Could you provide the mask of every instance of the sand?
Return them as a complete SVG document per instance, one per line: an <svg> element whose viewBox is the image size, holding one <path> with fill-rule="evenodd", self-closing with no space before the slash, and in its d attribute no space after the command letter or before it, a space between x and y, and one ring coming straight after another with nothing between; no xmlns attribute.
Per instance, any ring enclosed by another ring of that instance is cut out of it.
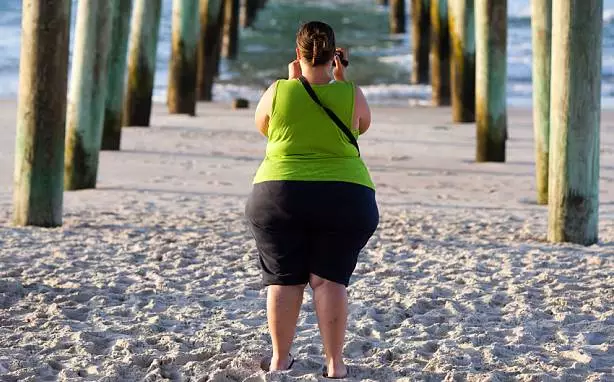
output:
<svg viewBox="0 0 614 382"><path fill-rule="evenodd" d="M258 366L271 349L266 327L265 290L261 288L255 244L246 231L242 212L252 176L262 157L265 143L252 125L252 111L234 111L224 104L199 105L199 117L169 116L160 104L155 109L152 128L125 129L121 152L102 152L98 189L65 193L65 224L58 229L18 228L10 226L11 190L14 148L15 102L0 102L0 381L83 380L118 381L319 381L323 356L309 289L306 293L293 352L297 359L292 371L264 373ZM345 355L352 372L348 380L395 381L614 381L614 123L614 112L604 112L602 132L600 242L592 247L546 243L547 207L535 205L531 111L511 109L507 164L475 164L474 126L450 124L450 109L419 108L375 108L373 129L361 140L363 154L377 184L382 224L362 254L349 290L351 303Z"/></svg>

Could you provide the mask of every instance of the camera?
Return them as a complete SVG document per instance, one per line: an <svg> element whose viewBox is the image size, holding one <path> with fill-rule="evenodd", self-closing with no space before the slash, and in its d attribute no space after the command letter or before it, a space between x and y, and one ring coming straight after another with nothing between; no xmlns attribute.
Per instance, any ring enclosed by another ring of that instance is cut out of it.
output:
<svg viewBox="0 0 614 382"><path fill-rule="evenodd" d="M346 67L349 65L349 61L346 59L345 59L343 51L339 49L338 48L335 52L335 56L340 58L340 60L343 66ZM336 63L334 59L331 65L336 66Z"/></svg>

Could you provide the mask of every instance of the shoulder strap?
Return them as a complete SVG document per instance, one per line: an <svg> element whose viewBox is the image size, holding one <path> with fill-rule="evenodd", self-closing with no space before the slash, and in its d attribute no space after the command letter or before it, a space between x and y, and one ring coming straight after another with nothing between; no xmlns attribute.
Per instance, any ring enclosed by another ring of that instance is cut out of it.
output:
<svg viewBox="0 0 614 382"><path fill-rule="evenodd" d="M299 79L302 84L307 92L314 101L317 104L322 108L335 123L339 128L347 137L352 145L357 149L359 157L360 155L360 151L357 140L351 132L349 128L342 122L332 110L322 104L311 86L307 80L304 76L300 76Z"/></svg>

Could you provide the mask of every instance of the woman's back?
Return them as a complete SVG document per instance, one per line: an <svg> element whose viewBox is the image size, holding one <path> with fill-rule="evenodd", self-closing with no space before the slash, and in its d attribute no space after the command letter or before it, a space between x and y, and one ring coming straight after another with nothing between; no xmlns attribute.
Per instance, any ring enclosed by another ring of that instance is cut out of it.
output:
<svg viewBox="0 0 614 382"><path fill-rule="evenodd" d="M357 157L357 152L347 138L328 115L310 97L301 83L296 80L279 80L277 84L268 133L267 157L293 156L297 155L307 158L340 157ZM325 85L311 85L321 102L333 110L346 126L352 126L352 119L354 103L354 85L349 82L335 82Z"/></svg>
<svg viewBox="0 0 614 382"><path fill-rule="evenodd" d="M267 135L268 140L265 158L256 175L254 183L275 180L334 181L355 183L374 188L369 174L356 149L344 134L322 108L313 101L299 80L281 80L276 83ZM316 94L323 104L333 110L343 123L350 127L355 137L359 135L358 129L352 129L353 121L355 88L353 83L341 81L322 85L312 85Z"/></svg>

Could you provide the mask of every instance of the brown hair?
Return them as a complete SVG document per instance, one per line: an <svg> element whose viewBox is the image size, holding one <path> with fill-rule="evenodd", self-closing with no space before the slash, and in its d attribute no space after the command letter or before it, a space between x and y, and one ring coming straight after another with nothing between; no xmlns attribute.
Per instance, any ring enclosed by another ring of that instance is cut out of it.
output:
<svg viewBox="0 0 614 382"><path fill-rule="evenodd" d="M311 63L312 67L325 64L333 58L335 51L335 37L332 27L325 23L317 21L312 21L302 25L297 32L296 44L302 58Z"/></svg>

